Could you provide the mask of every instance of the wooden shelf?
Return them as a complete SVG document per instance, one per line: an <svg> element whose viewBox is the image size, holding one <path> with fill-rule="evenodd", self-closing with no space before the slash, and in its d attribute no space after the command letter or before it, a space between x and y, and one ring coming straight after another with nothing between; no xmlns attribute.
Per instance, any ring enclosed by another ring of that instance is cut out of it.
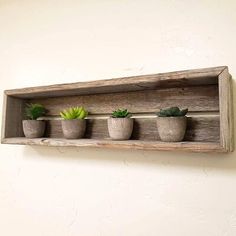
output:
<svg viewBox="0 0 236 236"><path fill-rule="evenodd" d="M226 66L219 67L158 74L137 76L124 78L67 84L44 86L29 88L6 90L4 94L4 99L2 133L2 143L9 144L41 145L48 146L66 146L141 149L144 150L167 150L174 151L178 150L198 152L228 152L233 151L233 121L231 77ZM155 113L162 107L177 106L184 108L189 107L187 130L184 141L179 143L168 143L160 142L159 136L156 127ZM63 139L60 122L57 117L60 111L71 106L77 106L81 105L87 108L90 114L87 120L87 126L85 139L77 140L69 140ZM47 126L45 134L45 138L37 139L27 139L23 137L22 120L24 117L24 108L27 103L41 103L47 108L48 112L47 117L43 117L47 122ZM115 108L124 107L134 114L135 121L133 134L130 141L113 141L109 139L106 119Z"/></svg>
<svg viewBox="0 0 236 236"><path fill-rule="evenodd" d="M116 148L127 149L150 150L174 151L182 151L205 152L226 152L226 150L221 147L219 143L205 142L172 142L172 143L157 141L145 141L135 140L117 141L106 139L102 140L102 139L96 140L98 139L83 139L71 140L60 138L62 139L50 138L45 138L29 139L23 137L19 138L7 138L2 140L2 143L12 144L27 145L39 145L43 146L66 147L85 147L108 148Z"/></svg>

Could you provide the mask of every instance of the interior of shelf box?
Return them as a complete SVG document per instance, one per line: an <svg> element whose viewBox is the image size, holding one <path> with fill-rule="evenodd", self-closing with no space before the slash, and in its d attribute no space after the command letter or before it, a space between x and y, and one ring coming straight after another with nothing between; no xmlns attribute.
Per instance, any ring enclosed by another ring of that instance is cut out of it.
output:
<svg viewBox="0 0 236 236"><path fill-rule="evenodd" d="M219 99L218 76L198 77L191 78L174 78L156 81L151 78L149 82L145 81L137 83L132 82L123 84L104 86L90 86L87 83L87 87L75 88L71 85L69 89L48 91L34 92L27 93L27 88L25 93L16 93L7 97L9 109L7 109L6 120L8 124L5 131L5 138L23 137L22 124L21 122L24 117L24 108L27 103L39 103L45 106L48 111L47 116L43 118L47 121L45 137L54 138L63 138L59 114L61 110L74 106L84 106L89 112L89 116L87 120L87 126L85 138L101 140L109 138L106 118L110 115L112 111L118 108L126 108L132 113L135 119L133 132L131 140L156 141L160 140L156 126L156 113L161 108L176 106L189 109L188 118L187 129L184 141L195 142L211 142L220 143Z"/></svg>

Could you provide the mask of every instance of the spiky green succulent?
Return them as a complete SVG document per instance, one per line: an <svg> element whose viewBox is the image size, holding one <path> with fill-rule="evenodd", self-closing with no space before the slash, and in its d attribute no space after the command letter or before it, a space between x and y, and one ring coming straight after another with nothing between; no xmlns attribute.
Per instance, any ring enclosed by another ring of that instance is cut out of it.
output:
<svg viewBox="0 0 236 236"><path fill-rule="evenodd" d="M87 111L82 107L72 107L60 112L60 116L64 119L67 120L78 119L82 119L86 118L87 114L88 116L88 111Z"/></svg>
<svg viewBox="0 0 236 236"><path fill-rule="evenodd" d="M40 117L45 115L46 114L46 110L44 106L40 104L35 104L29 103L31 104L26 104L25 113L26 117L31 120L36 120Z"/></svg>
<svg viewBox="0 0 236 236"><path fill-rule="evenodd" d="M130 112L129 113L127 109L122 109L124 110L120 109L116 109L118 110L113 111L112 116L114 118L128 118L132 116L132 114Z"/></svg>
<svg viewBox="0 0 236 236"><path fill-rule="evenodd" d="M189 109L186 109L180 110L179 107L172 107L165 109L161 109L159 113L158 111L157 115L160 117L178 117L185 116L187 114L188 110Z"/></svg>

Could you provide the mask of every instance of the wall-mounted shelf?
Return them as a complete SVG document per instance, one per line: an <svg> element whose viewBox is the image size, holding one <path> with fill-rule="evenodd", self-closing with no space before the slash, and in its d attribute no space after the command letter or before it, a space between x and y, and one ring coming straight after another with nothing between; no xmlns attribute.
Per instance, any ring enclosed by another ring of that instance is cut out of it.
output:
<svg viewBox="0 0 236 236"><path fill-rule="evenodd" d="M2 143L11 144L20 144L54 146L99 147L122 148L130 148L146 150L178 150L198 152L228 152L233 150L233 122L232 99L231 77L226 66L185 71L138 76L108 80L104 80L28 88L9 90L5 91L3 122L2 127ZM161 108L170 106L189 107L188 120L188 126L184 141L176 143L169 143L161 142L156 127L156 120L154 114ZM72 106L77 106L79 105L86 107L90 114L87 120L87 128L85 138L76 140L69 140L63 139L60 122L56 117L62 109ZM23 137L22 120L24 116L25 103L36 103L36 102L44 105L48 109L47 124L45 138L35 139L28 139ZM113 110L120 107L124 107L134 114L135 119L134 130L131 140L123 141L113 141L109 139L107 128L106 119Z"/></svg>

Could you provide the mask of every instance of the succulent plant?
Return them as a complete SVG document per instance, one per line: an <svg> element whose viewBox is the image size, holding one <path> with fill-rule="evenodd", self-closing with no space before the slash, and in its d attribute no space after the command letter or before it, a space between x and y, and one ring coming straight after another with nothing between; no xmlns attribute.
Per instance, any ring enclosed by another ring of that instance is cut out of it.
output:
<svg viewBox="0 0 236 236"><path fill-rule="evenodd" d="M188 110L189 109L186 109L180 110L179 107L172 107L165 109L161 109L159 113L158 111L157 115L160 117L178 117L185 116L187 114Z"/></svg>
<svg viewBox="0 0 236 236"><path fill-rule="evenodd" d="M28 119L32 120L36 120L40 117L46 114L46 110L44 106L40 104L34 104L30 103L32 104L27 104L25 110L25 114Z"/></svg>
<svg viewBox="0 0 236 236"><path fill-rule="evenodd" d="M60 112L60 116L64 119L66 120L79 119L83 119L88 115L88 111L87 111L82 107L72 107Z"/></svg>
<svg viewBox="0 0 236 236"><path fill-rule="evenodd" d="M112 116L112 118L128 118L132 116L132 114L130 112L129 113L127 109L122 109L124 110L120 109L116 109L118 110L113 111Z"/></svg>

